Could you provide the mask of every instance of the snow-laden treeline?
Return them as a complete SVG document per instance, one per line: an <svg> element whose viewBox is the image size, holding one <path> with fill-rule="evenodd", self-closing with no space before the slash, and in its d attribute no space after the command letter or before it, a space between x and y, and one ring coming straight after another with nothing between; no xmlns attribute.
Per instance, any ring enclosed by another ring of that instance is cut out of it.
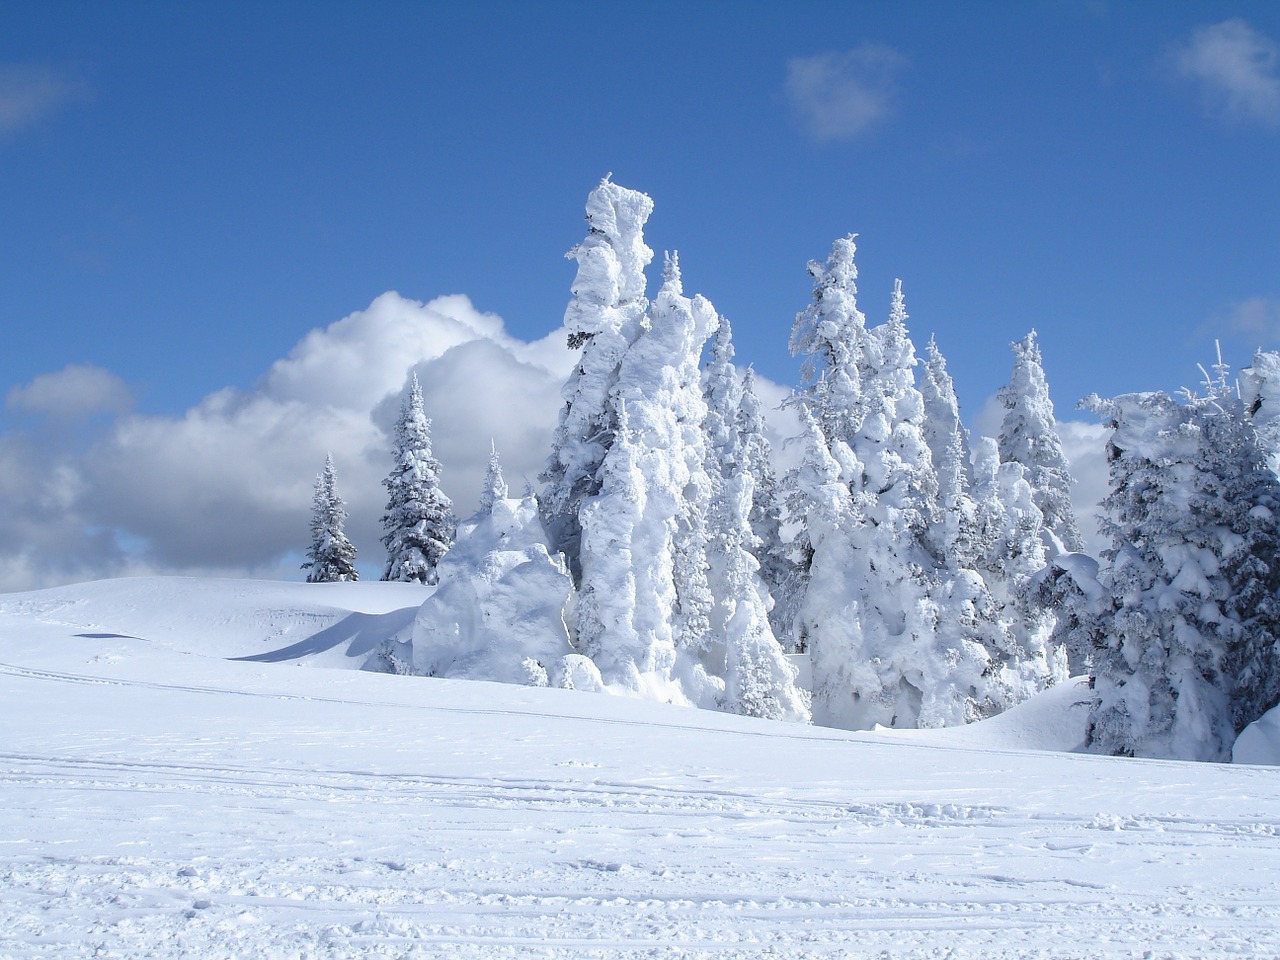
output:
<svg viewBox="0 0 1280 960"><path fill-rule="evenodd" d="M795 319L789 346L801 362L801 380L788 402L798 416L798 466L777 475L751 373L736 365L730 325L704 296L686 294L677 254L668 253L654 299L646 297L652 252L643 239L652 199L604 179L587 200L588 235L568 254L578 264L564 323L577 361L561 392L564 402L539 489L509 499L495 454L478 514L454 528L416 382L406 395L388 487L386 578L440 583L418 615L410 649L387 650L380 662L403 672L591 689L757 716L852 728L949 726L991 717L1078 672L1091 677L1090 742L1101 752L1227 760L1236 734L1280 700L1275 641L1280 564L1275 396L1280 393L1280 358L1260 353L1233 395L1220 368L1204 398L1143 394L1094 403L1111 428L1112 493L1104 505L1112 544L1099 559L1087 556L1070 504L1071 480L1034 330L1014 345L1012 375L998 397L1005 414L997 437L969 437L940 346L930 339L923 362L916 354L901 280L887 297L885 321L872 324L859 306L855 235L836 239L826 260L809 263L814 297Z"/></svg>

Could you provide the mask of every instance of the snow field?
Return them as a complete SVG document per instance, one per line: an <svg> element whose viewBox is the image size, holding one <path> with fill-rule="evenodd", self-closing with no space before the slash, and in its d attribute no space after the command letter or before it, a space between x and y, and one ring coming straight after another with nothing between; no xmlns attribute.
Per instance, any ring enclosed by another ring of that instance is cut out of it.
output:
<svg viewBox="0 0 1280 960"><path fill-rule="evenodd" d="M84 585L0 599L0 957L546 957L1191 958L1280 956L1280 771L1266 767L1118 760L1019 748L1069 748L1083 730L1076 691L1065 685L996 719L957 730L854 734L571 691L301 667L302 663L361 663L347 652L410 620L399 605L425 591L411 584L259 584L230 581L146 580Z"/></svg>

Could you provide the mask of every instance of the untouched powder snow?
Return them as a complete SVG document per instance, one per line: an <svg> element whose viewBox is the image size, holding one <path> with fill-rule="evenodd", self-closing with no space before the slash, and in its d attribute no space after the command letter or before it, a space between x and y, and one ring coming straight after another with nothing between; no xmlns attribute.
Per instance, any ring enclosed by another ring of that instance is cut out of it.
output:
<svg viewBox="0 0 1280 960"><path fill-rule="evenodd" d="M492 957L657 958L1255 958L1280 956L1280 771L1270 767L1109 759L1025 747L1070 748L1079 738L1079 687L1065 684L999 718L958 730L854 734L565 690L300 667L330 662L359 667L362 647L406 630L427 590L412 584L310 585L160 579L98 583L0 598L0 957L488 958Z"/></svg>

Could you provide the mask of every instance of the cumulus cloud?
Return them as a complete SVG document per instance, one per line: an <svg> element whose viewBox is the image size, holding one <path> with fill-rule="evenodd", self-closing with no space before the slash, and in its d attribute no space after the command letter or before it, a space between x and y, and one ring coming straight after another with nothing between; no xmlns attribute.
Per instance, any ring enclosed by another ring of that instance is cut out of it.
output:
<svg viewBox="0 0 1280 960"><path fill-rule="evenodd" d="M818 141L853 140L878 121L893 113L897 96L897 77L909 61L904 55L889 46L865 43L859 47L844 53L828 53L792 59L788 62L785 92L795 114L806 131Z"/></svg>
<svg viewBox="0 0 1280 960"><path fill-rule="evenodd" d="M6 399L6 407L12 411L46 416L67 421L82 419L101 413L120 414L127 412L133 406L133 394L123 380L106 369L90 364L72 364L59 371L38 376L27 384L11 388Z"/></svg>
<svg viewBox="0 0 1280 960"><path fill-rule="evenodd" d="M0 64L0 136L11 134L35 123L65 106L83 100L87 95L87 87L83 82L51 67L37 64Z"/></svg>
<svg viewBox="0 0 1280 960"><path fill-rule="evenodd" d="M1199 86L1205 109L1213 115L1257 121L1273 126L1280 126L1280 48L1274 40L1259 32L1242 19L1236 18L1196 29L1188 40L1175 46L1172 52L1174 66L1181 75Z"/></svg>

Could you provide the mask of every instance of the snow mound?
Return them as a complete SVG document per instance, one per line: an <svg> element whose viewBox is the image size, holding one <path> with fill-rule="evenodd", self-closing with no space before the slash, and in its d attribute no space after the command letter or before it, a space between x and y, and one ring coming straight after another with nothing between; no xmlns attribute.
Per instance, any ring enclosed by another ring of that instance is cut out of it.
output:
<svg viewBox="0 0 1280 960"><path fill-rule="evenodd" d="M1232 757L1232 763L1276 766L1280 766L1280 707L1276 707L1246 727L1235 741Z"/></svg>
<svg viewBox="0 0 1280 960"><path fill-rule="evenodd" d="M99 581L30 592L0 595L0 613L67 627L73 638L134 640L177 653L224 659L304 663L308 665L357 669L372 665L370 660L384 644L397 638L407 639L415 612L432 590L417 584L372 582L304 583L164 577L149 577Z"/></svg>

